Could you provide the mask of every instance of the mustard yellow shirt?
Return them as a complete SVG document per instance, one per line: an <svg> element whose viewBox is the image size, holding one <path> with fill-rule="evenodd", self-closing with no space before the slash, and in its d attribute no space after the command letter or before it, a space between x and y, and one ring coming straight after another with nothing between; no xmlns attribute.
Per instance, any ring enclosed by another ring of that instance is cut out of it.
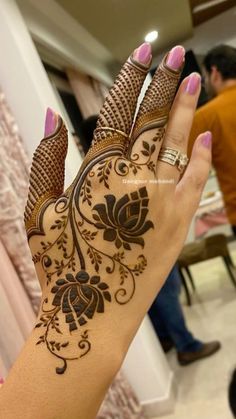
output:
<svg viewBox="0 0 236 419"><path fill-rule="evenodd" d="M189 143L189 153L190 155L194 141L199 134L207 130L211 131L213 135L212 146L213 165L215 168L219 184L222 192L229 221L232 225L236 225L236 86L232 86L225 89L215 98L197 110L195 115Z"/></svg>

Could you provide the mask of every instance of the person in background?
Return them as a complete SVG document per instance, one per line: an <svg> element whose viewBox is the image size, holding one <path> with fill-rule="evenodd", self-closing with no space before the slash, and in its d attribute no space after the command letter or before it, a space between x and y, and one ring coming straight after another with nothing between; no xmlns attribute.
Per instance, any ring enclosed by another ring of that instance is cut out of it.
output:
<svg viewBox="0 0 236 419"><path fill-rule="evenodd" d="M167 352L174 347L177 349L177 357L180 365L187 365L193 362L210 356L217 352L221 347L220 342L216 341L204 343L194 337L189 331L186 325L181 305L179 299L181 285L181 281L177 264L172 269L166 281L158 295L154 301L149 311L149 316L152 322L154 328L159 338L165 352Z"/></svg>
<svg viewBox="0 0 236 419"><path fill-rule="evenodd" d="M189 154L191 154L191 150L194 142L197 135L204 130L210 130L213 136L212 151L212 163L215 168L220 187L223 194L227 215L234 234L236 234L236 142L236 119L235 115L236 101L236 48L225 45L220 45L209 51L205 57L203 63L203 73L205 82L205 86L211 100L196 111L189 142Z"/></svg>

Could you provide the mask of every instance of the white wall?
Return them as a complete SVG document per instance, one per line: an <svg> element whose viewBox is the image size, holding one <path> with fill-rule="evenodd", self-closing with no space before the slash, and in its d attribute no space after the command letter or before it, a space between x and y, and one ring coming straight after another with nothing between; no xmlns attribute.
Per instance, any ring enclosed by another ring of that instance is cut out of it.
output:
<svg viewBox="0 0 236 419"><path fill-rule="evenodd" d="M18 7L14 0L1 0L0 15L0 32L2 51L2 57L0 69L0 84L6 96L8 102L16 119L23 139L30 157L31 157L40 140L43 136L44 128L45 113L48 106L60 113L64 113L56 97L31 37L26 26ZM81 163L81 157L72 138L70 138L69 145L68 156L66 164L66 184L70 183L76 174Z"/></svg>
<svg viewBox="0 0 236 419"><path fill-rule="evenodd" d="M128 352L123 365L123 369L139 400L143 408L147 418L158 417L173 412L175 404L176 392L176 385L174 381L174 373L170 368L165 355L161 347L148 316L146 316L141 325L138 332L131 345Z"/></svg>
<svg viewBox="0 0 236 419"><path fill-rule="evenodd" d="M83 27L54 0L17 0L20 9L31 35L40 47L40 51L45 55L49 56L53 63L57 63L63 68L70 66L76 67L82 71L108 84L112 84L112 79L109 71L108 66L112 59L110 52L101 44Z"/></svg>

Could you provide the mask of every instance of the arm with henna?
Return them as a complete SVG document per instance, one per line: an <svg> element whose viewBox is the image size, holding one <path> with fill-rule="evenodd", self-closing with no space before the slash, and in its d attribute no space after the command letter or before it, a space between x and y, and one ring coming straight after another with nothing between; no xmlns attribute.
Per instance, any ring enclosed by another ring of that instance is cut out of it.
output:
<svg viewBox="0 0 236 419"><path fill-rule="evenodd" d="M175 96L177 86L184 58L183 47L174 47L160 65L134 119L138 96L151 62L151 49L149 44L143 44L129 58L122 69L101 110L91 147L76 178L68 189L64 191L64 166L67 150L67 130L61 117L48 109L45 135L34 154L30 177L29 193L25 211L25 224L32 257L42 290L42 301L36 324L33 331L0 392L1 417L5 419L63 419L94 418L110 384L121 365L130 344L144 316L177 258L185 239L189 224L200 199L201 192L207 177L211 160L209 133L202 134L196 141L191 160L185 173L180 179L180 165L170 164L160 159L160 151L166 146L186 154L188 137L200 89L199 76L194 74L184 80Z"/></svg>

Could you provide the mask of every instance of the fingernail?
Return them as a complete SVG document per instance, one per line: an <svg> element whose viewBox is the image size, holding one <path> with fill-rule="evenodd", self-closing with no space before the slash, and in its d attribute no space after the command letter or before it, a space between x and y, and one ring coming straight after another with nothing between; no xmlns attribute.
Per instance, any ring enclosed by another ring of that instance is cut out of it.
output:
<svg viewBox="0 0 236 419"><path fill-rule="evenodd" d="M212 133L209 131L207 131L202 138L201 142L203 146L207 148L211 148L212 140Z"/></svg>
<svg viewBox="0 0 236 419"><path fill-rule="evenodd" d="M174 46L176 47L172 48L168 55L166 63L166 65L170 68L174 70L177 70L182 66L185 54L185 51L183 47L181 46Z"/></svg>
<svg viewBox="0 0 236 419"><path fill-rule="evenodd" d="M151 45L148 43L144 43L136 49L133 54L133 59L141 63L142 64L149 64L149 63L151 59Z"/></svg>
<svg viewBox="0 0 236 419"><path fill-rule="evenodd" d="M54 133L55 130L57 125L57 116L51 108L47 108L45 122L45 129L44 136L46 137Z"/></svg>
<svg viewBox="0 0 236 419"><path fill-rule="evenodd" d="M201 78L200 79L200 75L197 73L192 73L189 77L187 85L185 89L186 93L188 93L192 95L196 93L199 87Z"/></svg>
<svg viewBox="0 0 236 419"><path fill-rule="evenodd" d="M0 377L0 385L4 383L4 381L2 377Z"/></svg>

